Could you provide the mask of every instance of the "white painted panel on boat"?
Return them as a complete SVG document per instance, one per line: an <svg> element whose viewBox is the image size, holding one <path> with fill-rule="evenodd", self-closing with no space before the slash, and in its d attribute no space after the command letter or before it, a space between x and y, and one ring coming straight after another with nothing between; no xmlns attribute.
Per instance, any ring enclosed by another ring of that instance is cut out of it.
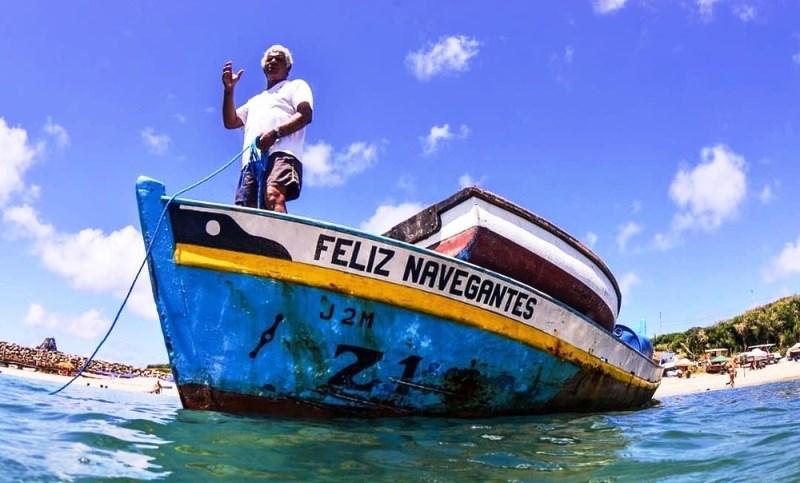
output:
<svg viewBox="0 0 800 483"><path fill-rule="evenodd" d="M479 198L473 197L441 213L441 229L429 237L416 243L419 246L426 247L456 235L472 227L478 226L486 228L520 245L556 265L580 281L596 293L605 303L616 319L620 303L614 285L602 269L585 255L557 236L542 227Z"/></svg>

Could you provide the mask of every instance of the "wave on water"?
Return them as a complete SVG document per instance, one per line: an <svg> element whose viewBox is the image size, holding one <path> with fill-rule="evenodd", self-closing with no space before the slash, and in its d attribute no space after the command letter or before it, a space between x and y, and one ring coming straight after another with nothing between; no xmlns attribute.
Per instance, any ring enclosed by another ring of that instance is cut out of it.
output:
<svg viewBox="0 0 800 483"><path fill-rule="evenodd" d="M294 421L235 416L219 413L181 410L177 398L85 387L72 388L57 396L50 396L51 384L0 376L0 436L6 443L6 450L0 457L0 475L11 480L156 479L203 481L222 479L233 481L268 479L329 481L333 480L422 481L491 480L534 481L667 481L704 480L744 481L767 476L779 480L800 480L800 465L789 449L800 448L800 381L674 397L647 410L600 414L574 414L471 420L419 418L374 420Z"/></svg>
<svg viewBox="0 0 800 483"><path fill-rule="evenodd" d="M168 442L153 434L125 428L128 422L140 419L160 424L170 424L178 408L175 401L149 401L145 404L139 404L127 394L119 392L109 393L106 389L77 387L57 396L49 394L58 384L0 376L0 387L5 401L0 407L0 437L6 443L4 452L0 456L0 476L10 481L55 480L69 480L86 477L152 479L168 475L160 471L154 457L144 452L145 446L155 448Z"/></svg>

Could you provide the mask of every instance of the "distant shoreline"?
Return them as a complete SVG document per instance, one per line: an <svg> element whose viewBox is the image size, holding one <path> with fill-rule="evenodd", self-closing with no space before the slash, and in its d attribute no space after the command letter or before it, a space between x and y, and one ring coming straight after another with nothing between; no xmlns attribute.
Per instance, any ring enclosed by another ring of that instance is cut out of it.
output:
<svg viewBox="0 0 800 483"><path fill-rule="evenodd" d="M168 396L177 398L178 394L175 384L166 382L155 377L143 377L121 378L91 374L79 376L66 391L76 391L86 387L99 388L130 392L149 393L155 388L157 380L161 384L160 394L153 393L153 396ZM72 377L26 369L10 367L0 367L0 377L15 377L41 381L53 382L59 384L65 384Z"/></svg>
<svg viewBox="0 0 800 483"><path fill-rule="evenodd" d="M730 389L728 374L717 374L695 373L689 379L673 377L664 377L654 396L654 399L658 399L703 392ZM784 360L776 364L768 365L762 369L757 370L738 368L735 383L736 388L800 379L800 362L793 362Z"/></svg>
<svg viewBox="0 0 800 483"><path fill-rule="evenodd" d="M653 398L659 400L666 398L710 391L727 390L731 388L726 384L730 377L726 374L717 374L695 373L689 379L673 377L664 377ZM735 383L736 388L800 379L800 362L783 361L757 370L738 368ZM74 390L80 387L106 388L114 390L149 393L154 387L158 378L145 376L125 378L93 374L81 375L72 385L74 387L66 390ZM0 377L7 376L52 382L60 384L66 383L71 377L62 375L12 367L0 367ZM160 394L177 398L178 392L174 383L161 380L162 389Z"/></svg>
<svg viewBox="0 0 800 483"><path fill-rule="evenodd" d="M139 368L126 364L95 359L87 363L87 358L58 351L54 339L48 337L41 345L35 348L28 347L13 343L0 341L0 365L7 367L11 365L17 368L28 368L41 372L66 376L74 376L78 370L86 365L82 372L101 376L124 377L151 377L163 379L170 379L170 373L168 369L164 370L157 369L155 365L144 368Z"/></svg>

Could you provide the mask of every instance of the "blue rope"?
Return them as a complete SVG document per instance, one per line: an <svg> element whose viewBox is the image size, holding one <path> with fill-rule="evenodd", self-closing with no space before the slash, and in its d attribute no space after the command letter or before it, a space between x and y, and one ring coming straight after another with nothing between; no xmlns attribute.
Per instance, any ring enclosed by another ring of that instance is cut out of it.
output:
<svg viewBox="0 0 800 483"><path fill-rule="evenodd" d="M250 158L245 168L256 181L257 193L256 207L260 209L266 209L266 206L264 196L264 184L266 180L267 161L265 156L257 154L255 149L251 149L250 154ZM244 176L240 180L239 190L241 190L245 181Z"/></svg>
<svg viewBox="0 0 800 483"><path fill-rule="evenodd" d="M90 356L71 379L58 389L50 393L50 395L56 395L73 383L80 376L93 360L96 355L102 346L107 340L118 321L120 316L145 265L150 254L159 229L164 219L170 205L176 197L208 181L226 169L244 154L246 150L251 149L251 161L252 159L252 154L256 148L259 137L256 137L252 144L245 147L237 154L222 166L207 176L187 187L180 190L170 197L164 207L148 244L144 258L138 269L134 278L116 314L112 323L106 333Z"/></svg>

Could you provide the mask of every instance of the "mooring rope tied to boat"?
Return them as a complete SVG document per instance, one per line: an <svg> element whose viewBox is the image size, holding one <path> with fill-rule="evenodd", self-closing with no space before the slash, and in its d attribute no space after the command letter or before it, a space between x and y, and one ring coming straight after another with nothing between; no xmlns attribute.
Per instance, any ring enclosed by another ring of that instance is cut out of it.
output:
<svg viewBox="0 0 800 483"><path fill-rule="evenodd" d="M198 181L178 191L169 198L165 204L154 230L151 238L148 242L144 257L110 326L105 334L95 349L76 373L73 377L58 389L49 393L49 395L56 395L73 383L80 376L93 360L98 352L110 335L119 319L120 316L146 263L158 234L158 232L170 205L178 196L187 192L199 186L208 181L226 169L232 164L243 156L246 151L250 150L251 153L256 152L259 136L251 144L246 146L228 161L211 173Z"/></svg>

